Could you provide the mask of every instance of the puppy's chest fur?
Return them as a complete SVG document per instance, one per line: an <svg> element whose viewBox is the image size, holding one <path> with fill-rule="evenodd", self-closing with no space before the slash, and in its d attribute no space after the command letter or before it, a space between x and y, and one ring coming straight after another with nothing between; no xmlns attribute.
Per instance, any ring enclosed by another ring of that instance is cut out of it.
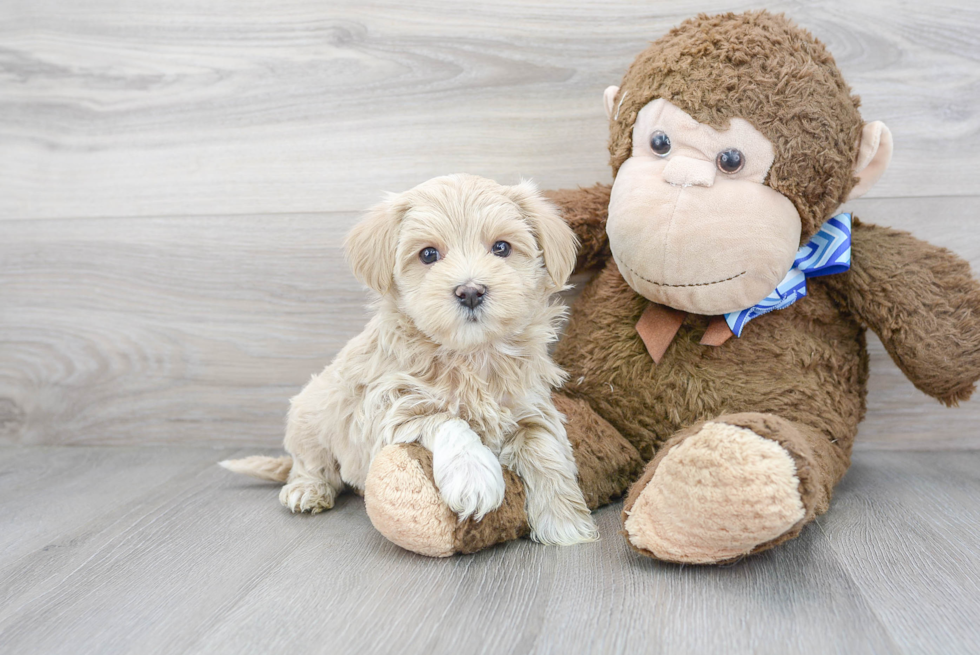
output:
<svg viewBox="0 0 980 655"><path fill-rule="evenodd" d="M407 389L407 393L417 393L430 400L417 407L419 414L445 413L464 419L491 450L498 453L508 437L517 430L522 420L540 413L541 403L550 403L550 388L560 385L564 376L547 354L547 341L534 333L515 337L505 343L491 344L471 352L461 353L435 344L401 322L397 328L388 322L379 333L382 340L391 339L385 350L396 355L398 360L394 365L409 373L418 389Z"/></svg>
<svg viewBox="0 0 980 655"><path fill-rule="evenodd" d="M491 450L498 454L509 435L516 431L520 420L533 411L533 404L540 401L540 386L522 378L519 370L520 362L499 354L461 355L453 353L436 359L431 378L419 380L425 385L443 394L444 411L464 419Z"/></svg>
<svg viewBox="0 0 980 655"><path fill-rule="evenodd" d="M448 418L463 418L491 451L499 454L524 419L541 416L550 402L551 389L561 384L564 376L547 354L546 339L518 339L506 344L489 345L475 352L461 353L442 348L389 316L379 315L372 318L364 332L347 344L335 361L302 392L300 402L332 417L320 436L337 458L344 480L361 489L373 456L386 444L416 440Z"/></svg>

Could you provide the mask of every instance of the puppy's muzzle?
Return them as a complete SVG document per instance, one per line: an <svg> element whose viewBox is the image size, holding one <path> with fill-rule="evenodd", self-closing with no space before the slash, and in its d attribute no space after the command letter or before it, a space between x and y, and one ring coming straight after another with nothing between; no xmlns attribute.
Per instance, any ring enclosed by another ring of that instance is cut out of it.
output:
<svg viewBox="0 0 980 655"><path fill-rule="evenodd" d="M487 291L486 287L482 285L467 285L459 285L455 290L455 294L459 303L464 306L472 310L481 304Z"/></svg>

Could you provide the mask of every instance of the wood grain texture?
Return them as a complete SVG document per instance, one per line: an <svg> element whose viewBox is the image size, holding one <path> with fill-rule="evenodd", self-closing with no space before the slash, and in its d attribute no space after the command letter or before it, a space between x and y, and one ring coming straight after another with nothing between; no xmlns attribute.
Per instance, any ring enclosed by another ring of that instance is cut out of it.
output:
<svg viewBox="0 0 980 655"><path fill-rule="evenodd" d="M0 473L2 493L0 497L0 525L0 549L7 563L36 550L46 552L62 548L57 538L66 532L74 532L77 545L86 526L106 515L128 511L138 494L159 493L164 487L173 486L188 475L193 475L213 462L190 450L167 452L151 449L122 448L118 450L43 448L39 449L4 449ZM0 593L0 605L4 605L11 599Z"/></svg>
<svg viewBox="0 0 980 655"><path fill-rule="evenodd" d="M977 601L980 597L980 561L977 556L980 533L980 467L980 453L962 453L962 457L928 452L897 453L869 453L859 458L838 489L835 505L821 524L844 566L891 635L911 653L940 653L963 652L967 643L980 644Z"/></svg>
<svg viewBox="0 0 980 655"><path fill-rule="evenodd" d="M343 496L334 510L315 517L290 515L276 501L276 487L234 476L210 463L245 451L180 448L0 448L0 497L32 490L39 505L54 505L70 491L76 498L72 521L55 511L37 514L37 533L48 535L25 552L0 551L0 640L6 653L241 653L246 652L577 653L970 653L980 636L975 619L980 609L980 571L973 555L980 546L975 498L980 488L980 453L859 453L830 513L786 546L726 567L684 567L660 564L634 554L619 535L619 504L598 512L601 541L570 548L545 547L523 540L469 556L438 560L417 557L390 544L371 527L359 497ZM102 477L144 471L151 461L158 468L184 472L166 479L130 475L118 492L128 502L105 506ZM78 475L64 483L44 477L24 486L24 471L48 471L76 460ZM0 533L13 527L6 512L0 512Z"/></svg>
<svg viewBox="0 0 980 655"><path fill-rule="evenodd" d="M756 8L759 4L737 0L567 4L545 0L484 3L431 0L419 2L285 1L88 0L77 2L5 0L0 11L0 218L46 218L242 214L360 210L375 200L380 190L402 190L437 174L465 171L511 182L526 174L552 189L607 180L606 125L601 103L602 89L619 81L635 54L678 22L696 13ZM786 12L827 42L852 86L864 98L864 115L890 124L897 145L893 167L873 193L879 197L975 195L980 186L980 8L969 0L916 3L880 0L807 2L782 0L769 3L769 9Z"/></svg>
<svg viewBox="0 0 980 655"><path fill-rule="evenodd" d="M343 234L358 218L356 212L300 215L0 221L0 343L0 443L49 444L212 444L272 447L280 443L287 402L365 324L367 296L344 265L340 246ZM974 400L950 411L914 389L873 337L868 419L861 426L858 447L952 448L980 446L980 401ZM980 234L975 229L980 197L933 199L885 199L856 201L852 209L866 220L889 223L959 252L980 271Z"/></svg>
<svg viewBox="0 0 980 655"><path fill-rule="evenodd" d="M29 443L161 443L170 442L274 445L280 440L288 399L363 327L367 297L348 271L339 248L342 233L356 217L349 215L303 216L281 216L7 222L7 240L0 245L0 321L0 427L4 440Z"/></svg>

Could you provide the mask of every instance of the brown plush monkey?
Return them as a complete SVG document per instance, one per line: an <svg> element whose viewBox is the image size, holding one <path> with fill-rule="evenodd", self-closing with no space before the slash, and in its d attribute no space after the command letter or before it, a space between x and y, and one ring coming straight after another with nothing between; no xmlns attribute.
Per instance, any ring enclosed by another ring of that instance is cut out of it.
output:
<svg viewBox="0 0 980 655"><path fill-rule="evenodd" d="M662 560L692 563L720 563L785 542L828 508L834 486L848 469L852 444L864 412L868 369L864 330L871 328L915 387L950 406L969 397L980 374L980 286L960 257L901 232L853 220L850 270L808 279L804 298L738 326L739 337L732 336L730 316L762 302L791 274L801 246L816 243L841 204L866 192L885 170L891 153L891 135L881 123L865 123L833 59L820 42L782 16L757 12L698 17L684 22L638 56L619 86L606 90L614 184L552 194L582 242L577 269L602 268L580 297L554 357L571 376L554 400L566 417L586 498L595 508L628 491L623 514L626 537L635 550ZM520 481L511 475L506 505L479 524L469 521L447 530L434 503L428 453L419 447L396 446L377 456L386 475L369 477L365 494L370 517L392 541L424 553L470 552L526 533Z"/></svg>

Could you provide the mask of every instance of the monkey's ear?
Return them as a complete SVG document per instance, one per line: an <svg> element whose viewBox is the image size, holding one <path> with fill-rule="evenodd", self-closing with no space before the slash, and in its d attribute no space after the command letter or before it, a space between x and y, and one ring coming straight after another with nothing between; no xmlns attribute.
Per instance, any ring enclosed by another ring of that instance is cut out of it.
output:
<svg viewBox="0 0 980 655"><path fill-rule="evenodd" d="M402 219L408 208L408 203L401 196L392 195L384 202L370 209L364 218L350 230L344 244L346 258L356 278L379 294L384 295L390 290L393 280L399 232Z"/></svg>
<svg viewBox="0 0 980 655"><path fill-rule="evenodd" d="M558 208L541 196L533 182L526 180L517 185L509 188L509 196L518 206L534 233L539 246L543 253L544 262L555 289L563 288L574 267L577 255L578 243L577 237L561 216Z"/></svg>
<svg viewBox="0 0 980 655"><path fill-rule="evenodd" d="M605 89L603 96L604 98L604 104L607 117L610 121L613 117L615 106L615 100L620 87L616 86L610 86Z"/></svg>
<svg viewBox="0 0 980 655"><path fill-rule="evenodd" d="M865 194L881 177L889 165L893 149L893 144L891 132L883 122L875 121L864 125L862 132L859 150L853 170L854 175L858 178L858 182L851 191L846 200L855 199Z"/></svg>

